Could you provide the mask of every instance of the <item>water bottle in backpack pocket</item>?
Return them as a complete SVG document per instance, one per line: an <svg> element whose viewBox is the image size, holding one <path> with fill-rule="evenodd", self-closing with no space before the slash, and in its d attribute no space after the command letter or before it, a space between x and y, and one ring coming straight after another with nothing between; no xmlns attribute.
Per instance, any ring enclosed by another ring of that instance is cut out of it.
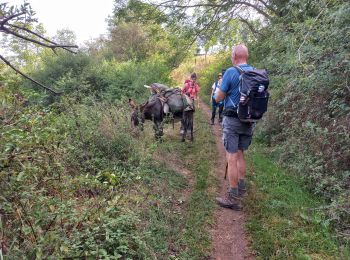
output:
<svg viewBox="0 0 350 260"><path fill-rule="evenodd" d="M255 122L262 118L263 115L267 110L269 95L270 94L266 91L265 91L261 93L253 93L251 92L249 96L247 98L247 102L245 103L239 103L238 109L237 111L239 119L244 122Z"/></svg>
<svg viewBox="0 0 350 260"><path fill-rule="evenodd" d="M241 75L239 85L241 96L237 111L238 117L242 122L255 122L262 118L263 115L267 110L269 95L268 89L269 81L266 70L255 70L243 71L240 67L236 67L239 71Z"/></svg>

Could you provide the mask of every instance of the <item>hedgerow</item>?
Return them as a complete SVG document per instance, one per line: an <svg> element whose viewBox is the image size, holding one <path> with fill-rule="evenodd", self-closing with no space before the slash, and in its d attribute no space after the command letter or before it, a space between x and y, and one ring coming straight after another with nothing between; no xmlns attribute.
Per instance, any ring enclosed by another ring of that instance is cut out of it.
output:
<svg viewBox="0 0 350 260"><path fill-rule="evenodd" d="M130 137L130 128L125 109L106 103L97 103L93 106L75 103L72 98L65 98L60 103L49 107L35 106L26 107L10 92L2 88L0 94L3 101L1 109L4 120L2 125L0 143L0 178L1 200L0 207L2 231L3 254L10 258L17 258L25 255L30 258L99 256L130 257L140 257L148 255L142 233L136 229L139 220L135 212L129 211L122 204L123 199L117 200L117 196L123 196L122 189L141 180L143 175L152 168L147 147L137 140Z"/></svg>
<svg viewBox="0 0 350 260"><path fill-rule="evenodd" d="M249 53L249 62L257 68L265 68L269 71L271 97L267 114L257 125L255 137L270 146L270 150L279 162L290 169L290 173L299 176L301 185L306 185L316 194L326 199L327 204L319 209L327 213L329 220L339 232L338 235L347 241L349 238L348 229L350 222L349 205L350 197L350 123L349 74L349 46L348 41L350 20L349 16L350 6L347 1L328 1L326 5L318 1L292 1L285 7L283 16L274 18L269 25L261 28L259 37L248 41ZM202 98L209 101L210 88L215 79L218 72L232 65L229 51L216 57L208 69L201 72Z"/></svg>
<svg viewBox="0 0 350 260"><path fill-rule="evenodd" d="M346 231L350 223L349 206L350 196L350 134L350 108L349 89L348 85L350 68L349 63L348 27L350 20L348 14L350 10L349 3L342 1L333 1L324 6L320 3L313 5L313 11L301 18L296 15L297 10L291 5L288 13L263 30L263 38L251 44L251 55L253 64L259 67L266 68L270 71L272 97L268 113L262 124L258 128L258 137L268 143L278 160L289 168L300 177L300 183L307 183L311 190L327 199L329 204L320 209L328 212L330 221L334 224L339 231L339 236L349 239Z"/></svg>

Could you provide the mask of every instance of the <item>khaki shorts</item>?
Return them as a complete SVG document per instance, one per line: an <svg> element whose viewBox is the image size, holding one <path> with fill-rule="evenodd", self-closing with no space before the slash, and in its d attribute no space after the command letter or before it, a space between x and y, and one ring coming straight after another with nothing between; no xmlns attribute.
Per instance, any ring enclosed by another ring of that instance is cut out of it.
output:
<svg viewBox="0 0 350 260"><path fill-rule="evenodd" d="M243 151L248 149L249 145L251 144L254 126L255 124L241 122L237 117L232 117L224 116L222 125L223 127L223 140L224 146L226 151L230 153L235 153L239 150Z"/></svg>

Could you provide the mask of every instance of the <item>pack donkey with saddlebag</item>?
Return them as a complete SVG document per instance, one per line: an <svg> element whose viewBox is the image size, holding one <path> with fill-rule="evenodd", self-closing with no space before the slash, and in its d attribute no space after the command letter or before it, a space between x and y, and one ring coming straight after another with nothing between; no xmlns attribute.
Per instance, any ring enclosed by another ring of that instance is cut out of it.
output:
<svg viewBox="0 0 350 260"><path fill-rule="evenodd" d="M145 120L152 120L154 124L155 135L156 139L160 139L163 134L163 124L166 119L170 119L174 125L175 120L181 120L182 130L183 128L182 139L183 143L189 130L191 141L193 141L193 121L194 105L191 99L181 93L181 90L177 88L171 88L159 83L154 83L149 86L144 86L150 89L152 93L147 102L144 103L137 107L134 102L129 98L129 103L132 108L131 122L132 126L136 126L140 123L143 124Z"/></svg>

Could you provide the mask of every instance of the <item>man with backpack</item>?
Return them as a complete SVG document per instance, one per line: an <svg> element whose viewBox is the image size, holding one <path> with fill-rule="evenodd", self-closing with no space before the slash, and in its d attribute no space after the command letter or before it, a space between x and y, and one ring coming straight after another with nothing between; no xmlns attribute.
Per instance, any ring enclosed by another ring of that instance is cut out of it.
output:
<svg viewBox="0 0 350 260"><path fill-rule="evenodd" d="M230 188L228 194L224 197L215 199L219 205L223 207L235 210L242 210L241 199L246 192L246 185L245 181L246 169L246 162L244 156L244 151L247 150L252 140L254 126L254 122L261 117L266 110L267 105L268 94L267 90L268 82L266 71L255 70L252 66L248 64L248 50L246 46L242 44L234 47L232 53L232 62L234 66L226 70L220 88L217 93L216 98L216 103L224 99L223 126L223 140L226 153L227 162L226 169ZM242 87L247 83L254 82L246 92L242 92ZM253 111L256 107L260 108L260 102L266 107ZM253 77L247 78L245 74L253 74ZM255 102L257 96L259 104L250 105ZM264 92L259 92L262 88Z"/></svg>
<svg viewBox="0 0 350 260"><path fill-rule="evenodd" d="M215 100L215 96L221 85L222 79L222 73L219 73L217 77L219 78L214 82L213 86L212 84L212 89L210 97L210 101L212 105L212 110L211 125L214 125L214 122L216 114L217 106L219 109L219 123L223 122L222 121L222 115L224 104L223 100L217 103Z"/></svg>

